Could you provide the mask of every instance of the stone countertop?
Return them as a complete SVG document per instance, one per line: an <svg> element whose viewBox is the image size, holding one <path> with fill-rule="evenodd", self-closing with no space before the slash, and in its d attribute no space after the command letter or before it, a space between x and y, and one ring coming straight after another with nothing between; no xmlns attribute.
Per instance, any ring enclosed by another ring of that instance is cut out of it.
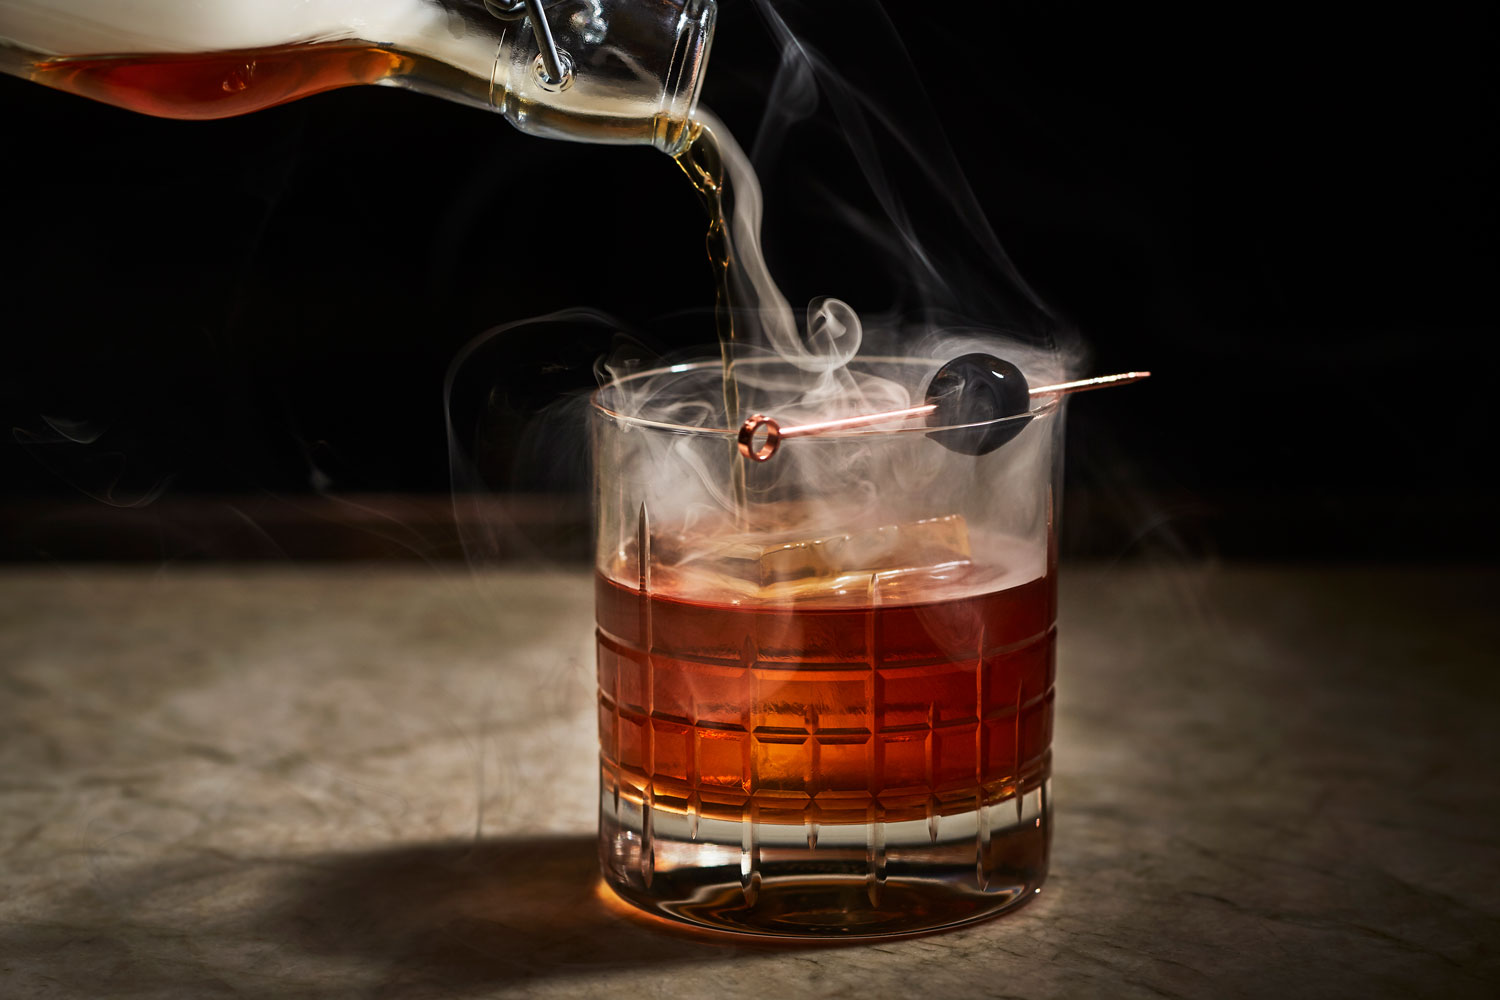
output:
<svg viewBox="0 0 1500 1000"><path fill-rule="evenodd" d="M1241 996L1500 996L1500 619L1492 608L1500 573L1351 569L1064 567L1055 770L1056 832L1050 881L1031 905L987 923L921 938L811 946L709 939L637 919L597 892L593 838L595 786L590 580L582 573L290 567L5 570L0 584L0 997L504 997Z"/></svg>

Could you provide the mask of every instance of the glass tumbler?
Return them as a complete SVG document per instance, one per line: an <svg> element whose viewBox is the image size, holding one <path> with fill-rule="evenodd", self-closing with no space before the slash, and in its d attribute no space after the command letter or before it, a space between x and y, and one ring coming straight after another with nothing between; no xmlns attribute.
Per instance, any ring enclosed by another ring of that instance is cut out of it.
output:
<svg viewBox="0 0 1500 1000"><path fill-rule="evenodd" d="M950 450L928 426L875 427L789 439L764 463L740 455L720 407L722 370L716 362L642 372L611 382L596 393L590 414L594 477L600 796L599 849L604 880L617 894L646 911L697 926L757 935L846 938L910 933L978 920L1021 903L1037 892L1046 874L1051 818L1049 783L1055 671L1056 535L1062 448L1063 400L1034 400L1031 413L1007 418L1015 437L979 457ZM735 365L746 412L769 412L785 427L798 422L799 402L776 395L796 374L781 360L753 359ZM874 358L855 362L861 376L919 398L938 363Z"/></svg>

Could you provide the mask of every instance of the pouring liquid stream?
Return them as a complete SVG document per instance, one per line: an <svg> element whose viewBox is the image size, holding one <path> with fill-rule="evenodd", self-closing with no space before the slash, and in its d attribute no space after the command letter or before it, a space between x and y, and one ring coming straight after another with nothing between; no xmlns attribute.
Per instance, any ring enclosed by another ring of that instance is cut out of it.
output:
<svg viewBox="0 0 1500 1000"><path fill-rule="evenodd" d="M741 421L739 392L734 368L736 337L732 290L733 251L725 208L728 177L720 145L713 131L704 123L696 121L692 123L687 147L674 158L698 194L708 218L708 229L705 244L715 282L715 322L723 370L722 398L727 428L737 426ZM745 466L736 456L730 463L730 495L733 499L737 520L744 524L748 511Z"/></svg>

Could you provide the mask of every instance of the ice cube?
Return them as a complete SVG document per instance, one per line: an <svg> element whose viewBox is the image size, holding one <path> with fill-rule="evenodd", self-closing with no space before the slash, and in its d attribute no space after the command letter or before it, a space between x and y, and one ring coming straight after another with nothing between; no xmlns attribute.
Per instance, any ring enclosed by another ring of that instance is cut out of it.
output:
<svg viewBox="0 0 1500 1000"><path fill-rule="evenodd" d="M741 544L727 555L736 575L765 587L788 583L827 580L852 574L890 573L911 569L928 569L969 564L971 555L967 526L961 515L953 515L845 533L766 544Z"/></svg>
<svg viewBox="0 0 1500 1000"><path fill-rule="evenodd" d="M841 533L783 534L779 541L748 541L744 535L669 534L655 539L651 589L699 600L726 600L732 603L832 602L833 606L868 601L878 592L880 601L935 599L933 595L971 573L974 559L966 523L960 514Z"/></svg>

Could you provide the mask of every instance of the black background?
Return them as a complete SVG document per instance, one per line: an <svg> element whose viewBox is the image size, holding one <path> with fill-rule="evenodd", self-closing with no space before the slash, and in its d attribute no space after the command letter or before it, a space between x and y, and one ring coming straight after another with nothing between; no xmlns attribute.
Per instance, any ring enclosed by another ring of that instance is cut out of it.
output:
<svg viewBox="0 0 1500 1000"><path fill-rule="evenodd" d="M1495 454L1496 90L1484 63L1495 39L1488 5L1349 15L1258 8L1188 15L1007 2L888 8L979 203L1021 272L1090 347L1090 372L1152 368L1150 383L1077 399L1070 415L1068 547L1078 554L1453 560L1491 559L1498 550L1488 472ZM660 153L534 140L485 113L386 88L350 88L233 120L193 123L150 119L7 77L0 79L8 164L3 359L0 363L0 479L8 505L88 501L139 508L156 498L444 493L450 488L442 387L445 370L467 341L491 326L575 305L606 309L666 351L700 342L713 295L702 253L702 216L691 191ZM704 95L742 137L753 133L776 51L748 3L726 0ZM596 344L539 340L518 349L504 404L519 413L587 381ZM804 285L860 303L886 279L841 264L836 245L771 237L767 248L795 303ZM862 34L886 29L836 3L786 7L832 40L829 58L859 58ZM19 517L5 531L9 558L46 558Z"/></svg>

